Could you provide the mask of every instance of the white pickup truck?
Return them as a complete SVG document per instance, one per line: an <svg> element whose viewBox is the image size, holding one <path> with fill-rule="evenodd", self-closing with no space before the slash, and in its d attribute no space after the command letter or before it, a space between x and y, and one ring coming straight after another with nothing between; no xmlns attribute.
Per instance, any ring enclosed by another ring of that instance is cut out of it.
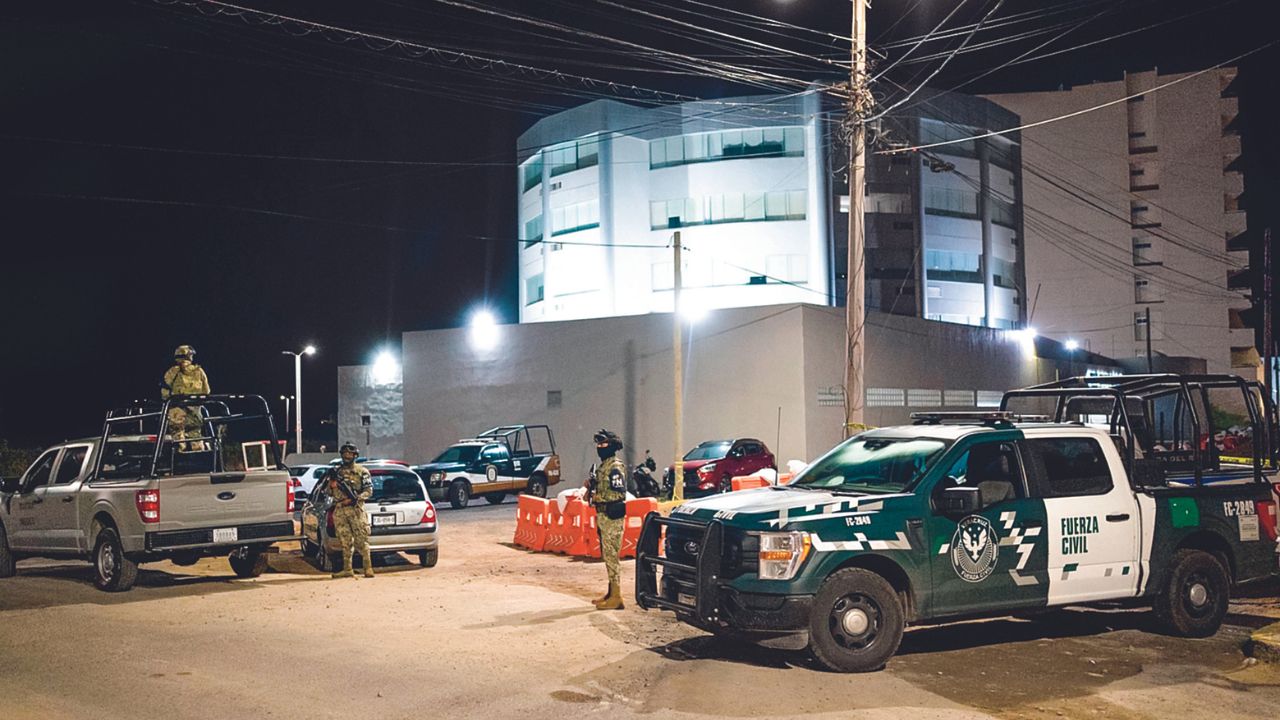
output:
<svg viewBox="0 0 1280 720"><path fill-rule="evenodd" d="M16 561L25 557L79 558L93 561L95 585L105 591L125 591L135 583L139 563L167 559L181 565L194 564L200 557L226 555L238 577L255 577L266 568L265 550L276 542L295 540L291 480L276 456L276 439L267 404L260 396L210 395L187 397L109 413L101 437L65 442L44 451L20 478L5 481L0 491L0 578L14 575ZM174 439L169 418L190 418L184 438Z"/></svg>

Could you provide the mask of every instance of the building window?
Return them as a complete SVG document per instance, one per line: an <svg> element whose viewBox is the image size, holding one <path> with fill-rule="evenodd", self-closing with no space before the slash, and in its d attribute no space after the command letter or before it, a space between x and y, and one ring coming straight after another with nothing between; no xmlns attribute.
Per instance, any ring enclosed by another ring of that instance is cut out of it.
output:
<svg viewBox="0 0 1280 720"><path fill-rule="evenodd" d="M771 255L766 257L766 280L780 281L792 283L807 283L807 274L808 268L806 256L797 254L789 255Z"/></svg>
<svg viewBox="0 0 1280 720"><path fill-rule="evenodd" d="M1146 311L1134 312L1134 337L1136 342L1145 342L1148 337L1148 330L1152 340L1159 340L1163 339L1162 324L1162 312L1158 310L1154 310L1150 312L1150 328L1148 328Z"/></svg>
<svg viewBox="0 0 1280 720"><path fill-rule="evenodd" d="M521 239L525 242L525 247L529 247L542 241L543 229L543 216L539 214L528 221L524 223Z"/></svg>
<svg viewBox="0 0 1280 720"><path fill-rule="evenodd" d="M1159 250L1155 245L1155 238L1148 236L1132 237L1133 261L1134 266L1141 266L1158 265L1163 264Z"/></svg>
<svg viewBox="0 0 1280 720"><path fill-rule="evenodd" d="M989 160L992 164L1007 170L1013 170L1014 166L1014 150L1013 145L1002 138L988 138L988 154Z"/></svg>
<svg viewBox="0 0 1280 720"><path fill-rule="evenodd" d="M944 405L952 407L975 407L975 392L972 390L955 390L949 389L944 391Z"/></svg>
<svg viewBox="0 0 1280 720"><path fill-rule="evenodd" d="M551 235L555 236L599 226L599 204L597 199L586 202L570 205L552 210L552 220Z"/></svg>
<svg viewBox="0 0 1280 720"><path fill-rule="evenodd" d="M893 221L892 226L893 230L902 231L914 231L914 223L911 221Z"/></svg>
<svg viewBox="0 0 1280 720"><path fill-rule="evenodd" d="M776 127L699 133L658 139L650 142L650 168L655 169L695 163L753 157L799 157L805 154L805 133L802 127L780 128Z"/></svg>
<svg viewBox="0 0 1280 720"><path fill-rule="evenodd" d="M937 250L926 250L925 255L927 280L975 283L981 284L984 280L981 265L981 259L980 254Z"/></svg>
<svg viewBox="0 0 1280 720"><path fill-rule="evenodd" d="M921 119L921 130L920 144L927 144L963 140L938 148L937 151L945 154L972 157L976 157L976 146L974 140L964 140L980 133L976 132L974 128L928 119Z"/></svg>
<svg viewBox="0 0 1280 720"><path fill-rule="evenodd" d="M1012 204L997 197L991 197L992 222L1009 228L1016 229L1017 225L1017 213L1015 208Z"/></svg>
<svg viewBox="0 0 1280 720"><path fill-rule="evenodd" d="M753 221L802 220L806 218L807 194L804 190L737 193L651 202L651 229L656 230L667 229L674 226L673 219L683 226Z"/></svg>
<svg viewBox="0 0 1280 720"><path fill-rule="evenodd" d="M547 393L547 408L550 409L560 408L562 405L562 390L549 390Z"/></svg>
<svg viewBox="0 0 1280 720"><path fill-rule="evenodd" d="M989 258L991 265L993 276L993 281L995 286L1008 289L1017 289L1016 276L1016 263L998 258Z"/></svg>
<svg viewBox="0 0 1280 720"><path fill-rule="evenodd" d="M975 394L975 407L1000 407L1003 397L1003 391L998 391L978 390Z"/></svg>
<svg viewBox="0 0 1280 720"><path fill-rule="evenodd" d="M555 176L575 170L598 165L598 154L599 138L594 136L589 138L582 139L555 146L545 151L550 169L550 176Z"/></svg>
<svg viewBox="0 0 1280 720"><path fill-rule="evenodd" d="M974 219L978 219L978 196L975 191L941 187L930 187L926 189L925 206L926 213Z"/></svg>
<svg viewBox="0 0 1280 720"><path fill-rule="evenodd" d="M1134 280L1135 294L1135 302L1139 304L1163 302L1158 292L1149 279L1141 276L1135 276Z"/></svg>
<svg viewBox="0 0 1280 720"><path fill-rule="evenodd" d="M934 389L919 389L913 388L907 390L907 405L911 407L923 407L934 408L942 406L942 394L940 390Z"/></svg>
<svg viewBox="0 0 1280 720"><path fill-rule="evenodd" d="M531 305L544 300L545 289L543 273L539 273L526 279L526 305Z"/></svg>
<svg viewBox="0 0 1280 720"><path fill-rule="evenodd" d="M523 191L527 191L540 184L542 177L542 153L536 154L522 165Z"/></svg>

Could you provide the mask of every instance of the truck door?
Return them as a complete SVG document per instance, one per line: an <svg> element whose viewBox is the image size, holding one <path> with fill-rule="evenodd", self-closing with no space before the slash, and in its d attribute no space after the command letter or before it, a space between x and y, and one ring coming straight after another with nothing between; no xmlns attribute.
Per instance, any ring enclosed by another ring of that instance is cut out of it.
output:
<svg viewBox="0 0 1280 720"><path fill-rule="evenodd" d="M1027 460L1032 496L1043 500L1047 517L1049 596L1049 605L1133 596L1137 594L1140 565L1138 542L1140 511L1134 495L1128 484L1119 455L1112 444L1103 445L1096 437L1085 435L1030 438L1024 440L1024 456Z"/></svg>
<svg viewBox="0 0 1280 720"><path fill-rule="evenodd" d="M10 513L11 523L5 527L11 547L18 549L41 550L48 548L47 539L39 531L39 521L46 502L45 496L57 458L62 448L55 448L45 452L31 465L21 480L18 493L11 501Z"/></svg>
<svg viewBox="0 0 1280 720"><path fill-rule="evenodd" d="M491 444L484 447L480 455L480 461L484 474L483 482L485 488L493 489L510 485L512 480L513 468L510 452L504 444Z"/></svg>
<svg viewBox="0 0 1280 720"><path fill-rule="evenodd" d="M958 456L931 493L933 513L927 521L933 585L931 614L951 615L982 611L1044 606L1046 590L1046 547L1043 503L1029 497L1023 466L1016 444L1010 441L977 440ZM941 513L941 496L946 487L977 486L987 500L981 511L964 517Z"/></svg>
<svg viewBox="0 0 1280 720"><path fill-rule="evenodd" d="M81 484L84 478L90 447L89 445L73 445L65 448L53 474L53 479L44 492L44 502L36 507L36 530L46 539L45 546L50 549L67 550L78 550L80 538L77 501Z"/></svg>

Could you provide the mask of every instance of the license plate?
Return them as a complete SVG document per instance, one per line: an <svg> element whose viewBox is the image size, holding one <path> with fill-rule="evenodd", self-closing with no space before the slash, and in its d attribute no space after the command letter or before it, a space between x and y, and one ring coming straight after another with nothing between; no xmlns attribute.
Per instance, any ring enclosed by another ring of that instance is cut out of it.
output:
<svg viewBox="0 0 1280 720"><path fill-rule="evenodd" d="M223 529L214 529L212 539L214 543L232 543L238 541L238 528L225 528Z"/></svg>
<svg viewBox="0 0 1280 720"><path fill-rule="evenodd" d="M696 605L696 600L694 596L686 594L681 593L677 595L677 599L679 603L687 605Z"/></svg>
<svg viewBox="0 0 1280 720"><path fill-rule="evenodd" d="M374 514L372 517L372 524L375 526L381 526L396 525L396 518L394 514Z"/></svg>

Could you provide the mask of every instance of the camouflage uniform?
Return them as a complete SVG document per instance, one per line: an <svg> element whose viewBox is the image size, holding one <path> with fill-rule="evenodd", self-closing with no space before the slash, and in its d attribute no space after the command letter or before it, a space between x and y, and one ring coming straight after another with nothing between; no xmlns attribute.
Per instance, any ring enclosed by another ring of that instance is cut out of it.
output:
<svg viewBox="0 0 1280 720"><path fill-rule="evenodd" d="M161 399L191 395L207 395L211 392L207 376L202 367L189 360L181 359L169 368L164 375L161 387ZM169 410L168 419L171 434L174 440L181 440L187 437L197 437L203 434L200 407L174 407ZM203 450L204 443L193 443L195 450Z"/></svg>
<svg viewBox="0 0 1280 720"><path fill-rule="evenodd" d="M343 548L344 570L334 576L351 574L354 550L358 549L362 557L365 577L372 577L372 559L369 544L369 528L363 504L372 494L371 474L363 466L353 462L349 465L341 463L328 477L346 485L359 500L356 504L341 504L349 499L347 493L340 489L327 489L335 503L333 514L335 530Z"/></svg>
<svg viewBox="0 0 1280 720"><path fill-rule="evenodd" d="M615 456L611 456L602 462L596 470L595 487L592 497L592 503L597 512L597 524L600 534L602 556L606 564L611 587L620 585L620 549L625 519L611 519L606 516L605 506L609 503L619 501L625 502L626 482L625 465Z"/></svg>

